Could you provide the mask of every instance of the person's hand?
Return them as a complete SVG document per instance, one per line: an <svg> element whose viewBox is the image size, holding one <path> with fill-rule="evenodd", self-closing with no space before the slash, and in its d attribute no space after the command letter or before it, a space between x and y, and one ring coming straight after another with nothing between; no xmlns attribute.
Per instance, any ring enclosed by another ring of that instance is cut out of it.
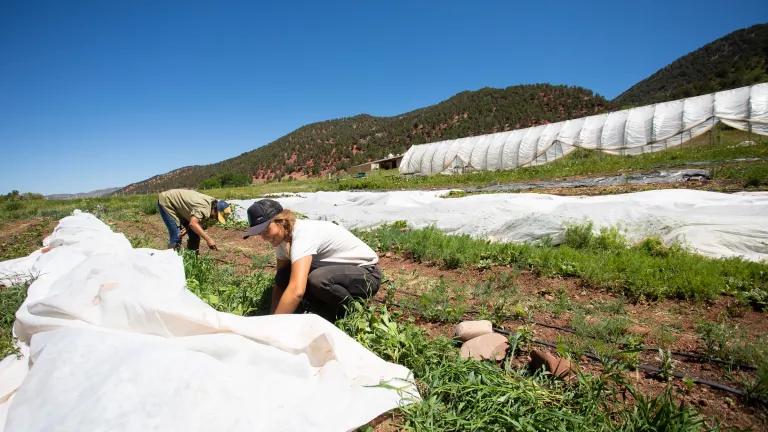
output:
<svg viewBox="0 0 768 432"><path fill-rule="evenodd" d="M187 233L187 229L183 227L179 230L179 238L183 238Z"/></svg>
<svg viewBox="0 0 768 432"><path fill-rule="evenodd" d="M207 242L209 249L214 250L218 250L218 248L216 244L212 239L211 241Z"/></svg>

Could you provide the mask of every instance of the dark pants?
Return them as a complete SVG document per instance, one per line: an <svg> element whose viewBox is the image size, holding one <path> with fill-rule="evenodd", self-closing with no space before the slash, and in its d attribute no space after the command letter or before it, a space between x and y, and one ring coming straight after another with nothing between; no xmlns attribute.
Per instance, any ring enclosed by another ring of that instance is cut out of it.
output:
<svg viewBox="0 0 768 432"><path fill-rule="evenodd" d="M175 221L158 202L157 207L163 221L164 222L169 233L168 248L179 249L181 245L180 231L180 227L176 225ZM196 251L199 249L200 240L200 236L189 229L189 222L181 220L182 226L186 229L188 237L187 248Z"/></svg>
<svg viewBox="0 0 768 432"><path fill-rule="evenodd" d="M345 310L344 306L351 300L357 298L369 298L376 294L381 282L381 273L378 265L364 266L358 266L349 264L321 263L313 258L308 277L303 304L305 310L316 313L332 322L344 315ZM290 281L291 270L290 265L277 270L275 278L275 285L282 294Z"/></svg>

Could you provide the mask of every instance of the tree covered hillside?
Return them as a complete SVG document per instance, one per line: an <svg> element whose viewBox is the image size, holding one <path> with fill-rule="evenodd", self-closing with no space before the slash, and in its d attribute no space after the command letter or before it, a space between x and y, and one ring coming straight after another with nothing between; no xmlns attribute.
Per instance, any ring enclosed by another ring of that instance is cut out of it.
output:
<svg viewBox="0 0 768 432"><path fill-rule="evenodd" d="M223 172L246 174L256 180L273 180L290 176L295 177L319 175L336 172L357 164L406 151L410 145L515 129L580 117L611 110L614 105L587 89L573 87L536 84L509 87L505 89L486 88L476 91L465 91L435 105L393 117L376 117L364 114L353 117L320 122L305 126L267 145L224 161L210 165L186 167L125 187L121 192L132 193L152 192L177 187L199 187L201 183Z"/></svg>
<svg viewBox="0 0 768 432"><path fill-rule="evenodd" d="M639 106L704 94L768 81L768 24L761 24L733 32L682 57L658 71L648 78L638 83L614 99L615 104L624 107Z"/></svg>

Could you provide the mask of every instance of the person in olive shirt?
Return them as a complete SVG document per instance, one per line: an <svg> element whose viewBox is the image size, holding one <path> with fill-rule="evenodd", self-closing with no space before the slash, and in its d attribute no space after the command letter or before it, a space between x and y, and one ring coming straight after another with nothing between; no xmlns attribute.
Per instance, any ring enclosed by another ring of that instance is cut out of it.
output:
<svg viewBox="0 0 768 432"><path fill-rule="evenodd" d="M179 189L173 189L159 193L158 199L158 210L169 232L169 248L180 249L183 236L189 234L187 249L198 251L201 237L202 237L210 249L214 250L218 249L214 240L206 233L205 229L209 223L217 221L223 224L232 211L228 203L193 190Z"/></svg>

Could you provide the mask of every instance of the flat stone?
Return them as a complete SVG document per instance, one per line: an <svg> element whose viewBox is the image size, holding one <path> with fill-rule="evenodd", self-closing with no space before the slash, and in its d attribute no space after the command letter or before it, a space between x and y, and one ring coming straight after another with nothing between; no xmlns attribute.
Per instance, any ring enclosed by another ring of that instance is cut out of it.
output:
<svg viewBox="0 0 768 432"><path fill-rule="evenodd" d="M573 368L570 361L559 357L545 351L535 350L531 352L531 360L529 364L529 368L534 371L538 370L543 367L551 374L556 377L565 379L573 373Z"/></svg>
<svg viewBox="0 0 768 432"><path fill-rule="evenodd" d="M639 336L645 336L649 334L650 330L646 327L639 325L630 325L626 330L628 333Z"/></svg>
<svg viewBox="0 0 768 432"><path fill-rule="evenodd" d="M455 326L454 337L462 341L467 341L484 334L492 333L493 331L491 322L487 320L478 320L476 321L463 321Z"/></svg>
<svg viewBox="0 0 768 432"><path fill-rule="evenodd" d="M464 343L461 348L460 353L461 358L465 359L486 360L494 360L498 361L504 359L508 346L508 342L506 337L497 333L488 333L472 339Z"/></svg>

